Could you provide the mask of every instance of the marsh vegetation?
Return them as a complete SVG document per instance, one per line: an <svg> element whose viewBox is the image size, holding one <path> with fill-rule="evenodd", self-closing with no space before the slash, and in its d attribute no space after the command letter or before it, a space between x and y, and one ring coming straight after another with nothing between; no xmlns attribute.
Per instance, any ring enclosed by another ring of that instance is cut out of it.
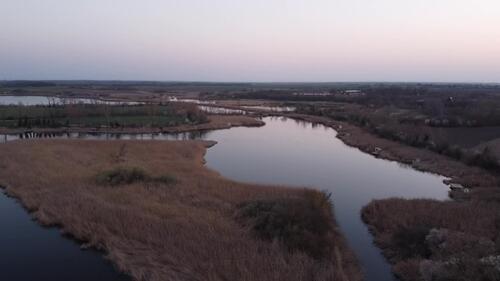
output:
<svg viewBox="0 0 500 281"><path fill-rule="evenodd" d="M172 176L165 174L157 177L153 177L149 175L143 170L141 168L133 167L115 167L115 168L98 173L95 177L97 184L102 185L114 186L125 185L136 183L150 183L173 184L176 182L176 179Z"/></svg>
<svg viewBox="0 0 500 281"><path fill-rule="evenodd" d="M22 128L26 129L39 128L64 128L73 127L96 128L121 128L150 127L158 128L185 125L194 125L208 122L207 116L195 105L184 103L170 103L163 105L156 104L138 105L119 105L97 104L70 103L66 104L39 105L35 106L9 105L0 106L0 127L4 127L14 129Z"/></svg>
<svg viewBox="0 0 500 281"><path fill-rule="evenodd" d="M333 225L330 221L334 221L331 211L333 207L330 200L330 194L313 191L304 194L304 198L290 198L274 200L259 200L246 202L241 204L237 213L237 217L241 220L243 224L249 226L255 235L261 239L269 241L277 240L282 242L291 252L298 251L304 252L317 259L327 259L331 257L336 242L335 239Z"/></svg>
<svg viewBox="0 0 500 281"><path fill-rule="evenodd" d="M41 140L36 142L20 141L3 144L0 156L0 182L9 194L18 198L40 223L47 225L60 225L63 230L89 246L104 250L116 266L138 280L361 280L360 270L341 235L337 233L331 207L323 194L313 190L245 184L230 181L203 166L203 156L207 142L199 141L170 142L152 141L145 144L139 141L123 141ZM256 235L253 219L244 210L256 202L266 202L277 208L277 212L257 207L258 219L268 216L270 224L263 223L272 235ZM319 245L309 245L308 238L325 237ZM318 262L315 249L332 248L332 253L320 251L322 260ZM22 167L26 171L21 174L16 172ZM312 217L315 223L310 225Z"/></svg>
<svg viewBox="0 0 500 281"><path fill-rule="evenodd" d="M459 281L478 280L491 281L500 279L500 218L498 197L486 199L479 197L484 195L472 194L473 198L469 201L459 202L442 202L430 200L414 200L390 199L372 202L362 210L363 219L370 225L375 236L375 240L394 265L394 271L402 280L411 281L455 280Z"/></svg>
<svg viewBox="0 0 500 281"><path fill-rule="evenodd" d="M208 99L229 98L223 104L236 111L246 105L259 106L270 102L295 108L297 113L277 112L272 113L324 124L339 129L339 137L349 144L379 157L403 162L423 170L442 173L471 187L471 193L451 193L457 201L446 201L389 199L370 203L363 211L363 219L371 227L376 241L393 265L394 272L404 280L473 280L479 276L483 280L498 280L498 248L498 155L498 86L454 85L369 85L365 84L333 85L254 85L186 85L118 85L93 85L110 97L132 100L146 100L155 104L116 106L88 104L84 105L8 107L9 115L1 120L3 127L33 129L46 127L131 128L135 127L180 130L227 128L237 125L258 126L263 122L247 116L189 115L185 108L179 110L161 102L171 89L178 91L204 90L200 95ZM71 176L79 182L71 194L62 188L61 179L43 179L43 185L52 184L52 189L26 189L20 178L8 179L22 186L8 189L10 193L20 197L42 222L60 224L88 240L91 245L105 249L114 262L137 279L160 280L164 278L195 278L206 275L211 280L229 279L272 280L270 276L319 280L359 280L359 269L336 228L331 208L321 207L331 204L324 194L313 191L239 184L225 180L202 169L179 165L179 159L202 159L197 142L194 149L162 150L153 145L153 151L142 150L134 146L134 156L129 156L129 147L122 153L119 146L98 148L99 153L116 150L105 159L82 148L77 154L93 155L92 161L72 159L67 166L76 167L84 174ZM69 201L85 210L97 209L83 216L83 221L98 218L89 229L75 217L60 215L55 207L70 210ZM59 143L34 159L55 159L68 144ZM136 259L121 242L132 241L131 246L148 258ZM405 180L399 183L398 190L412 186L413 190L427 188ZM20 167L33 159L25 155L9 164ZM123 229L122 225L144 219L139 228ZM23 94L29 94L39 90L37 85L22 88ZM123 218L101 217L97 213L100 209ZM93 89L84 85L74 86L75 93ZM177 157L170 165L162 162L171 153ZM241 252L248 252L247 261L223 262L242 258ZM57 199L54 208L45 204L52 195ZM153 234L146 238L139 236L140 227ZM70 199L75 194L90 201L84 204L74 198ZM35 169L33 173L47 175L55 172ZM352 245L364 259L366 249L358 249L358 245ZM394 190L389 195L414 194ZM244 160L249 161L256 152L252 150ZM34 177L26 177L31 185L36 186ZM166 227L182 230L174 235ZM156 246L169 255L155 251L151 245ZM23 116L23 109L36 114ZM265 182L274 182L276 172ZM350 226L341 215L340 223ZM137 151L149 157L146 162ZM276 260L286 260L287 264L278 264ZM290 183L303 182L298 177ZM219 239L213 246L207 242ZM351 201L338 204L353 204L354 197ZM278 149L284 149L282 139ZM306 278L308 272L316 273ZM379 269L367 268L373 272Z"/></svg>

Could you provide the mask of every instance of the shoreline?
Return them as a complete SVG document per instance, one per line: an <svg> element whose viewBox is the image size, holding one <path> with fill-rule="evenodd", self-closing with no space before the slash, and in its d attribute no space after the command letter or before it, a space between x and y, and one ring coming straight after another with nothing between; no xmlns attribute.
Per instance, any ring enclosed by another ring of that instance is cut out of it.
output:
<svg viewBox="0 0 500 281"><path fill-rule="evenodd" d="M293 119L321 124L337 131L337 137L347 145L356 148L377 158L393 161L409 166L419 171L432 173L449 178L449 182L458 183L471 188L478 187L490 187L496 185L498 180L495 175L483 169L477 167L469 166L461 162L425 149L413 147L397 142L378 137L354 125L342 121L338 121L323 117L292 113L283 113L281 114L269 114L271 115L287 117Z"/></svg>
<svg viewBox="0 0 500 281"><path fill-rule="evenodd" d="M206 131L228 129L235 127L258 127L266 125L263 121L253 117L238 115L209 115L210 121L206 123L193 125L184 125L172 127L161 128L132 128L128 127L120 128L105 128L101 129L78 127L56 129L46 128L18 129L0 128L0 134L7 135L17 135L26 133L43 134L66 134L70 133L107 134L157 134L161 133L170 134L191 132L200 131Z"/></svg>
<svg viewBox="0 0 500 281"><path fill-rule="evenodd" d="M328 266L305 255L287 252L278 244L251 238L246 227L240 227L234 219L236 209L242 202L286 198L307 198L307 189L301 189L241 183L229 180L204 165L204 155L213 142L195 141L150 142L146 148L141 141L128 141L106 142L83 140L42 140L35 142L20 141L3 144L9 148L0 158L0 178L6 194L16 199L43 226L58 226L62 232L71 234L73 240L80 241L82 246L103 250L119 271L128 273L135 280L165 280L170 278L187 279L220 274L236 281L238 276L253 280L274 280L272 276L288 276L287 280L304 277L312 270L317 271L320 276L341 275L341 280L361 280L360 268L334 220L331 220L334 252ZM152 175L159 176L166 171L178 180L175 184L166 186L135 183L114 188L99 186L90 181L95 172L117 165L142 167ZM20 177L11 173L20 166L29 167L29 171ZM199 258L214 255L211 263ZM42 183L37 183L39 173L45 174ZM252 255L239 261L240 253ZM235 264L229 265L223 262L227 259L234 260ZM288 259L288 264L280 263L281 259ZM126 147L124 155L120 150L122 146ZM181 272L176 271L181 267L186 268ZM68 155L60 160L59 155ZM143 232L151 234L144 237ZM62 168L68 171L61 173Z"/></svg>
<svg viewBox="0 0 500 281"><path fill-rule="evenodd" d="M59 129L40 128L28 129L18 129L0 128L0 134L21 134L25 133L44 134L62 134L77 133L100 134L158 134L162 133L169 134L228 129L234 127L260 127L266 123L256 118L270 116L281 116L324 125L337 131L337 137L347 145L356 148L377 158L393 161L409 166L419 171L437 174L449 178L448 183L459 183L468 187L488 187L496 185L498 181L496 175L477 167L469 166L461 162L425 149L408 146L408 145L376 136L355 125L343 121L339 121L324 117L303 114L282 112L270 112L263 110L248 110L237 104L225 104L228 102L222 99L221 104L209 104L209 106L248 111L253 115L209 115L210 122L196 125L182 125L174 127L161 128L107 128L101 129L78 127Z"/></svg>
<svg viewBox="0 0 500 281"><path fill-rule="evenodd" d="M458 278L463 270L459 265L465 264L467 276L462 280L471 280L479 276L500 276L498 269L488 264L477 262L470 264L469 259L448 265L449 261L465 251L469 256L479 255L476 259L480 261L496 256L492 245L499 240L494 240L495 231L488 226L495 225L495 213L498 209L499 192L494 190L498 183L498 176L477 167L472 167L458 161L425 149L417 148L378 137L354 125L321 117L296 114L288 114L280 116L321 124L334 129L338 132L337 136L343 143L379 158L407 165L417 170L447 177L444 184L459 183L471 189L463 191L449 191L450 200L413 199L390 198L373 200L360 211L361 218L373 238L373 243L378 247L389 264L394 275L400 280L418 280L430 272L439 276L451 276ZM413 252L414 248L400 246L415 243L412 239L424 239L418 247L430 252L416 254L414 258L401 258L404 253ZM482 248L480 255L471 250L470 241L482 241L491 247L484 247L480 242L472 247ZM432 239L443 234L441 245L432 244ZM419 157L420 161L415 161L415 154ZM447 242L454 246L446 247ZM476 222L483 222L480 226Z"/></svg>

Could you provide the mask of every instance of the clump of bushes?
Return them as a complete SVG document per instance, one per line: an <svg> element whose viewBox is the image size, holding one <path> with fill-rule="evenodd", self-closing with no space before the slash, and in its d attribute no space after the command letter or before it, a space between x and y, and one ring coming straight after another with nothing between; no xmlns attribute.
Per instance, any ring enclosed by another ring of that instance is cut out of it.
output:
<svg viewBox="0 0 500 281"><path fill-rule="evenodd" d="M459 281L478 280L487 281L500 280L500 219L499 206L496 199L485 200L481 198L494 197L497 191L491 187L491 191L483 190L471 192L472 200L461 202L447 201L443 202L423 199L408 200L400 199L389 199L374 201L362 209L363 220L370 225L370 229L374 233L376 242L383 250L385 255L389 257L393 265L394 273L403 281Z"/></svg>
<svg viewBox="0 0 500 281"><path fill-rule="evenodd" d="M143 182L168 184L172 184L176 182L176 179L173 177L168 175L164 175L157 177L153 177L147 174L146 172L139 168L133 167L118 167L113 169L101 172L96 175L96 182L101 185L106 185L113 186L130 184L138 182Z"/></svg>
<svg viewBox="0 0 500 281"><path fill-rule="evenodd" d="M301 251L317 259L322 259L330 256L333 246L333 223L332 208L329 194L315 191L306 191L305 196L298 198L284 198L278 199L256 200L243 203L238 208L236 217L240 222L249 227L256 236L261 239L270 241L277 240L284 244L289 251Z"/></svg>
<svg viewBox="0 0 500 281"><path fill-rule="evenodd" d="M144 171L138 168L129 168L119 167L111 170L100 172L96 177L97 183L105 185L112 185L112 186L124 184L131 184L137 182L145 181L148 177Z"/></svg>
<svg viewBox="0 0 500 281"><path fill-rule="evenodd" d="M419 277L412 280L423 281L469 281L473 280L490 281L495 281L500 280L500 272L498 269L498 264L496 256L493 256L481 259L477 259L468 257L463 257L449 261L444 261L425 260L419 263Z"/></svg>
<svg viewBox="0 0 500 281"><path fill-rule="evenodd" d="M489 147L485 147L480 153L475 153L466 159L467 164L472 165L483 167L483 168L491 170L498 170L500 167L499 161L491 151Z"/></svg>
<svg viewBox="0 0 500 281"><path fill-rule="evenodd" d="M393 235L392 239L395 247L398 249L397 254L403 259L414 258L418 257L423 258L428 258L431 253L429 248L426 242L426 238L430 231L429 227L418 225L407 227L403 227L398 230Z"/></svg>

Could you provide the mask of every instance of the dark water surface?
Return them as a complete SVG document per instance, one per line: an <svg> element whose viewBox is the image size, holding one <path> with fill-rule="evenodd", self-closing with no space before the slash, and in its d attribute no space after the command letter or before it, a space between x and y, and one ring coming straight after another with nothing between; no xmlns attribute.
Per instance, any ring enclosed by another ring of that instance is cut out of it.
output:
<svg viewBox="0 0 500 281"><path fill-rule="evenodd" d="M30 215L13 199L0 192L0 280L11 281L33 281L37 280L50 281L87 281L91 280L128 281L132 279L117 272L110 263L103 258L101 253L94 251L82 251L77 243L69 239L62 237L60 231L55 228L44 228L31 219Z"/></svg>
<svg viewBox="0 0 500 281"><path fill-rule="evenodd" d="M263 119L266 123L265 127L253 128L242 127L203 133L122 135L104 134L100 135L80 134L58 135L54 137L60 138L109 139L171 140L198 139L216 140L218 144L208 150L206 157L207 165L228 178L246 182L310 187L331 192L337 221L350 246L355 252L361 263L368 281L394 280L389 265L377 247L373 245L373 238L360 218L360 209L372 200L390 197L448 199L447 186L442 183L443 177L437 175L421 172L397 163L379 159L343 144L336 136L336 132L332 129L324 126L278 117L268 117ZM27 215L13 200L0 197L2 231L0 235L0 249L16 252L0 256L0 268L9 267L9 272L19 272L19 276L26 275L46 267L53 268L47 272L55 277L42 280L119 280L111 266L93 252L81 252L75 243L61 238L57 231L44 229L31 222ZM20 136L2 136L0 142L16 139ZM79 272L88 278L84 279L73 279ZM74 272L69 279L64 278L69 271ZM65 266L67 259L74 267ZM11 255L19 259L17 261L9 259ZM9 279L14 280L33 280L31 279Z"/></svg>

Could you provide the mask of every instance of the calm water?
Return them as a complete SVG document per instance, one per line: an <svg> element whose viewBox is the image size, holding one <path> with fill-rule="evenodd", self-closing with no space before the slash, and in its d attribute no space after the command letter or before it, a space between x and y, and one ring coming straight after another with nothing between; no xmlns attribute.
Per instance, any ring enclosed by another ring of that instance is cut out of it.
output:
<svg viewBox="0 0 500 281"><path fill-rule="evenodd" d="M200 105L205 104L207 105L212 104L216 104L216 102L215 101L211 101L195 99L190 99L173 97L169 97L168 100L168 101L179 102L192 103Z"/></svg>
<svg viewBox="0 0 500 281"><path fill-rule="evenodd" d="M40 96L6 96L0 95L0 105L19 105L19 104L27 106L40 105L47 105L55 103L57 104L72 103L92 104L95 103L115 105L125 104L129 105L133 105L142 104L139 102L128 102L110 101L106 101L94 99L78 98L63 98Z"/></svg>
<svg viewBox="0 0 500 281"><path fill-rule="evenodd" d="M286 106L243 106L241 107L247 109L252 110L252 109L256 110L260 110L272 112L292 112L296 110L296 107Z"/></svg>
<svg viewBox="0 0 500 281"><path fill-rule="evenodd" d="M198 108L203 111L212 114L232 115L246 115L247 113L247 111L236 109L232 109L221 107L213 106L199 105Z"/></svg>
<svg viewBox="0 0 500 281"><path fill-rule="evenodd" d="M116 272L111 264L103 259L102 254L94 251L82 251L77 243L62 237L58 229L40 227L17 202L0 192L0 280L11 281L31 281L35 280L60 281L83 281L96 280L123 281L131 279Z"/></svg>
<svg viewBox="0 0 500 281"><path fill-rule="evenodd" d="M391 197L448 199L448 188L442 183L443 177L417 171L394 162L377 159L354 148L348 147L337 138L334 130L321 125L314 126L310 123L299 122L289 119L273 117L264 119L266 126L258 128L237 128L209 133L205 138L218 141L217 145L209 149L206 158L209 167L232 179L249 182L312 187L331 192L337 220L350 245L357 255L366 274L366 280L394 280L388 264L378 248L373 245L373 238L360 218L360 209L372 200Z"/></svg>
<svg viewBox="0 0 500 281"><path fill-rule="evenodd" d="M206 157L208 167L216 170L228 178L247 182L311 187L331 192L337 220L350 245L360 260L366 275L366 281L394 280L389 265L377 247L373 245L373 238L360 218L360 209L372 200L391 197L416 198L430 198L444 200L448 198L448 188L442 183L443 177L427 173L420 172L394 162L382 160L345 145L337 138L334 130L324 126L277 117L268 117L263 119L266 123L265 127L253 128L237 128L201 133L188 133L173 135L162 134L122 135L97 135L79 134L59 135L54 137L63 138L111 139L173 140L190 139L203 139L214 140L219 143L208 150ZM0 141L17 139L18 136L3 136ZM57 256L58 248L56 247L50 252ZM36 253L24 253L37 256Z"/></svg>

